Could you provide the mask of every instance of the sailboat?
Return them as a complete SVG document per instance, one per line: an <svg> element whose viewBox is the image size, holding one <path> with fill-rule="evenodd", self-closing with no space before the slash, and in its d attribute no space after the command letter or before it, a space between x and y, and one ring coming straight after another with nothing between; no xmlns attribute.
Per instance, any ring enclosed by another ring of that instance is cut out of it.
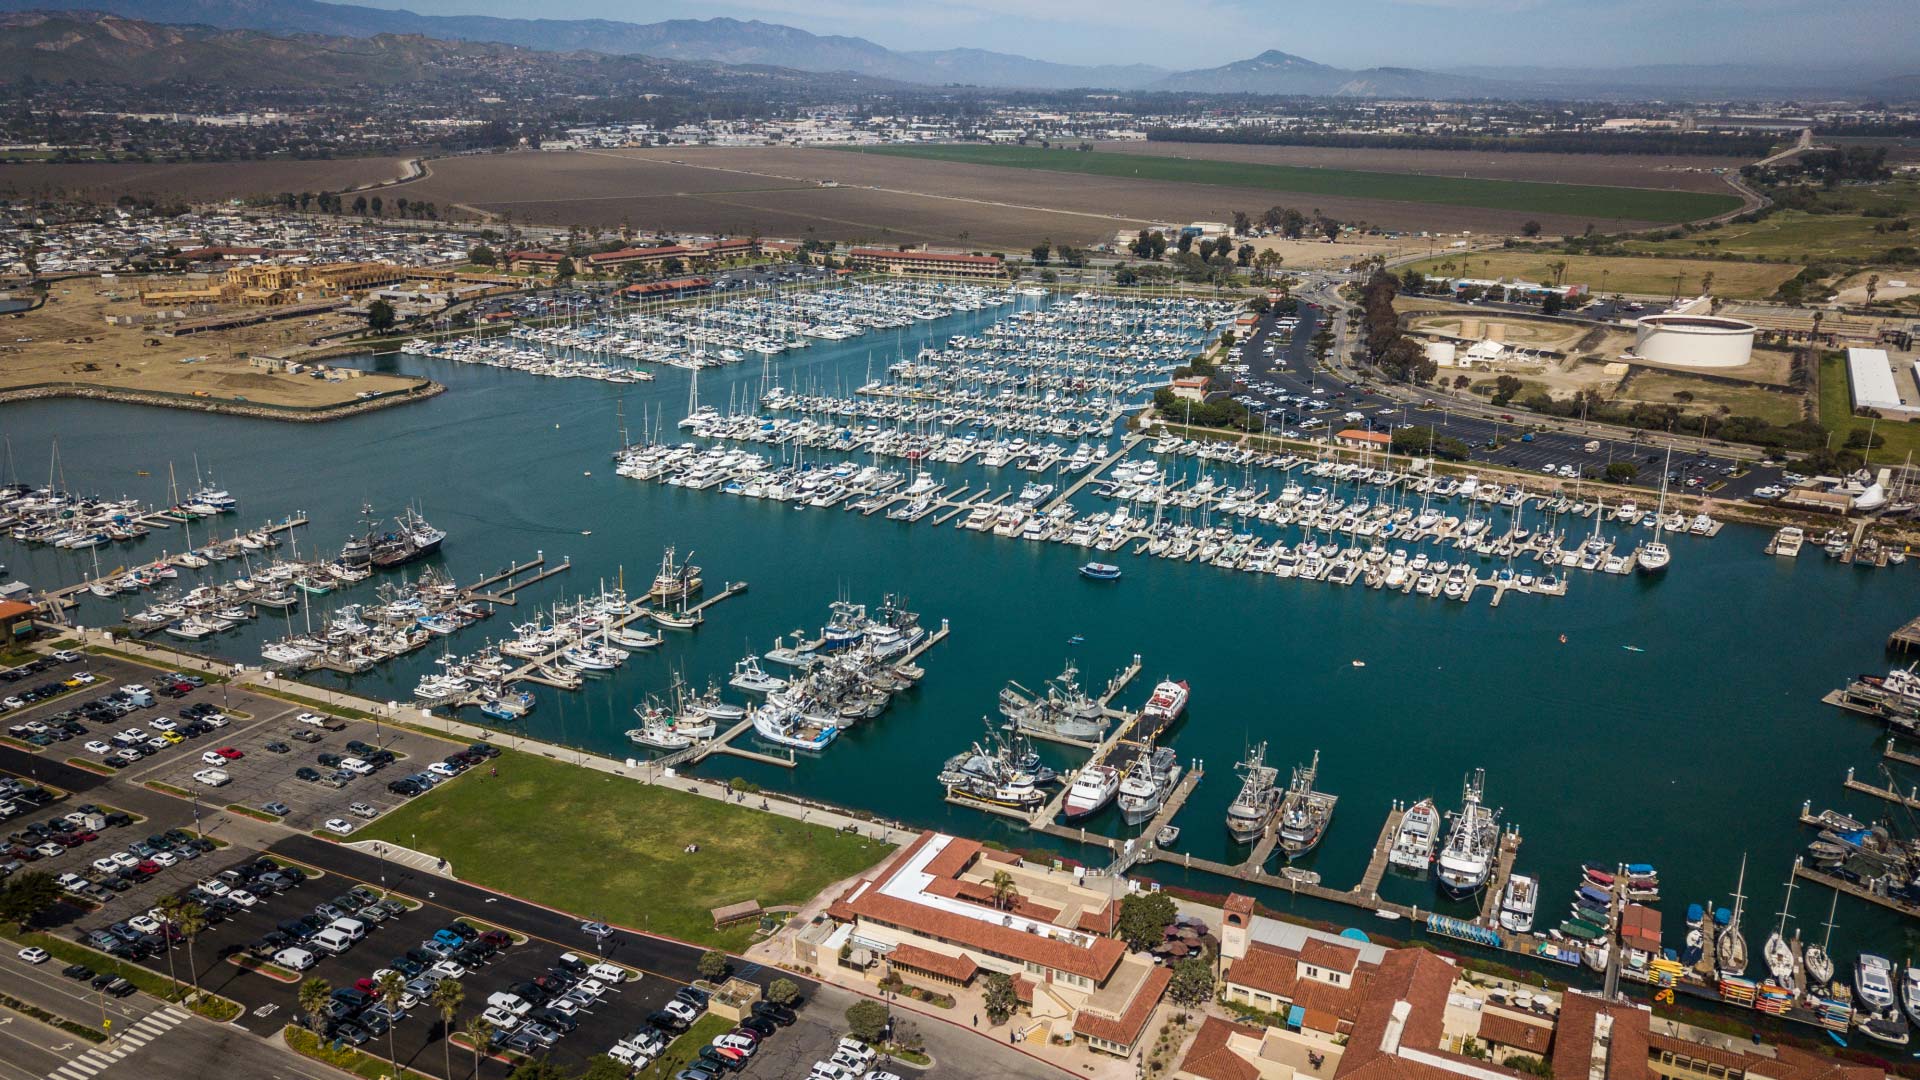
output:
<svg viewBox="0 0 1920 1080"><path fill-rule="evenodd" d="M1795 962L1792 950L1785 938L1785 926L1788 919L1794 882L1791 875L1786 885L1787 893L1776 929L1770 933L1763 946L1763 958L1774 982L1785 989L1793 990L1795 986Z"/></svg>
<svg viewBox="0 0 1920 1080"><path fill-rule="evenodd" d="M1635 565L1641 573L1650 576L1659 574L1664 571L1671 561L1671 552L1661 539L1665 525L1666 517L1664 508L1671 463L1672 448L1669 444L1663 471L1653 539L1640 545L1636 552Z"/></svg>
<svg viewBox="0 0 1920 1080"><path fill-rule="evenodd" d="M1834 968L1829 950L1834 915L1837 910L1838 891L1834 891L1828 918L1825 924L1825 935L1821 944L1806 946L1803 953L1803 962L1810 984L1809 989L1818 988L1824 990L1834 977Z"/></svg>
<svg viewBox="0 0 1920 1080"><path fill-rule="evenodd" d="M1717 939L1716 960L1718 971L1724 976L1739 977L1745 974L1748 964L1747 943L1741 931L1741 921L1744 903L1744 873L1746 861L1744 854L1734 897L1734 907L1727 925L1720 931Z"/></svg>

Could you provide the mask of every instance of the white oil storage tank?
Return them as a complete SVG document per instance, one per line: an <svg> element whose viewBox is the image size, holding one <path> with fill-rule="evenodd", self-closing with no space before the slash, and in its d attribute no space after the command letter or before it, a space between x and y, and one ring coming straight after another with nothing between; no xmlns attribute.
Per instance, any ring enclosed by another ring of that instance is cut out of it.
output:
<svg viewBox="0 0 1920 1080"><path fill-rule="evenodd" d="M1635 356L1648 362L1679 367L1710 369L1739 367L1749 362L1756 330L1756 325L1742 320L1720 316L1688 314L1658 314L1644 317L1637 321Z"/></svg>

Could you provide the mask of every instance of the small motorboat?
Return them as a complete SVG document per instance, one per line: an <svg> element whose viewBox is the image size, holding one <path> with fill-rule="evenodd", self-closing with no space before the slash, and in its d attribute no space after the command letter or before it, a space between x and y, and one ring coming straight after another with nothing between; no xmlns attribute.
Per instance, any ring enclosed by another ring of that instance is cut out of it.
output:
<svg viewBox="0 0 1920 1080"><path fill-rule="evenodd" d="M1123 573L1117 565L1092 562L1080 566L1079 574L1090 579L1106 581L1119 580Z"/></svg>
<svg viewBox="0 0 1920 1080"><path fill-rule="evenodd" d="M1167 825L1158 831L1155 837L1155 845L1163 849L1168 848L1177 841L1180 834L1180 827L1172 825Z"/></svg>

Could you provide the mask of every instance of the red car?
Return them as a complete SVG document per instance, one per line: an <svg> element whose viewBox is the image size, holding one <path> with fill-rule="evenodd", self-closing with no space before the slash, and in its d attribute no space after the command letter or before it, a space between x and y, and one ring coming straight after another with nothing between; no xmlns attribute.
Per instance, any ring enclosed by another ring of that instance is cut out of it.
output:
<svg viewBox="0 0 1920 1080"><path fill-rule="evenodd" d="M191 684L183 682L177 682L172 684L172 689L178 693L183 695L191 692L194 688Z"/></svg>
<svg viewBox="0 0 1920 1080"><path fill-rule="evenodd" d="M72 834L82 842L91 842L99 839L99 833L89 830L81 830Z"/></svg>
<svg viewBox="0 0 1920 1080"><path fill-rule="evenodd" d="M371 997L376 998L380 997L378 988L371 978L360 978L355 981L354 988Z"/></svg>
<svg viewBox="0 0 1920 1080"><path fill-rule="evenodd" d="M136 870L143 875L151 875L156 874L162 869L157 863L149 859L145 860L141 860L136 866Z"/></svg>
<svg viewBox="0 0 1920 1080"><path fill-rule="evenodd" d="M84 842L81 838L81 834L75 833L67 833L63 834L57 834L51 839L67 848L77 847Z"/></svg>
<svg viewBox="0 0 1920 1080"><path fill-rule="evenodd" d="M230 746L216 748L214 752L220 756L228 760L236 760L244 757L244 753L238 749Z"/></svg>

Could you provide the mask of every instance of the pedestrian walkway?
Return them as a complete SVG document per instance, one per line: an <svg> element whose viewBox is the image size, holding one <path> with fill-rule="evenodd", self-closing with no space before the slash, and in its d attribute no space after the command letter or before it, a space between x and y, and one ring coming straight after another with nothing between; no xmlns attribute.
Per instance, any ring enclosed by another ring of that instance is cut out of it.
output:
<svg viewBox="0 0 1920 1080"><path fill-rule="evenodd" d="M451 864L444 859L410 848L381 841L344 841L342 845L390 862L406 866L412 869L441 876L451 879L455 878Z"/></svg>
<svg viewBox="0 0 1920 1080"><path fill-rule="evenodd" d="M48 1080L87 1080L140 1050L145 1045L162 1036L185 1021L190 1014L176 1006L169 1005L148 1014L114 1035L107 1043L88 1049L48 1074Z"/></svg>

